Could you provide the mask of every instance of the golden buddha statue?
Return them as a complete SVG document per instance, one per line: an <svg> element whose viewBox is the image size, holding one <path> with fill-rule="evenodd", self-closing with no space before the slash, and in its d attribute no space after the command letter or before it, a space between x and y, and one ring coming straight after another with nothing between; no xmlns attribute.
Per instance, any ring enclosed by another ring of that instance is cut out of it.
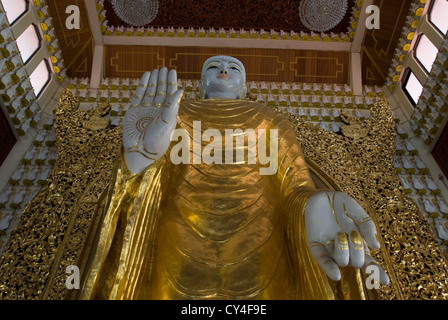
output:
<svg viewBox="0 0 448 320"><path fill-rule="evenodd" d="M91 252L80 295L81 299L330 299L334 297L328 282L341 280L340 268L350 266L364 269L373 265L379 269L379 283L388 284L389 278L369 254L369 247L378 249L379 245L375 238L376 229L374 223L354 199L341 192L316 189L291 125L285 116L260 103L246 101L245 68L239 60L225 55L209 58L204 64L200 86L201 100L180 102L183 92L177 88L177 74L164 68L145 73L124 120L121 155L108 190L103 196L100 207L101 221Z"/></svg>

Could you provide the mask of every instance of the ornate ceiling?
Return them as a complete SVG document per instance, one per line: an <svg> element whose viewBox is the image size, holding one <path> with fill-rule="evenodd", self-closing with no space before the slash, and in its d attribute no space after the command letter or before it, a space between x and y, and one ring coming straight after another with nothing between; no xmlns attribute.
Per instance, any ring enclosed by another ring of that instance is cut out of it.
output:
<svg viewBox="0 0 448 320"><path fill-rule="evenodd" d="M159 6L159 11L157 17L147 26L152 26L157 27L161 26L165 27L222 28L230 29L231 28L238 29L240 28L251 29L279 30L300 32L301 31L309 31L300 21L298 8L301 0L184 0L161 0ZM119 26L126 25L115 13L109 0L104 0L104 7L109 25ZM352 13L351 8L355 5L355 0L348 0L348 9L344 19L334 28L330 31L335 33L342 32L346 32L349 25L349 20Z"/></svg>
<svg viewBox="0 0 448 320"><path fill-rule="evenodd" d="M350 71L352 67L350 56L354 37L351 33L347 43L341 39L337 43L330 39L326 43L322 37L316 41L310 37L297 39L282 40L266 39L224 39L201 37L161 36L144 34L139 37L135 34L130 36L123 34L117 35L115 31L125 24L114 13L109 0L75 0L81 11L81 29L68 30L65 26L67 15L65 11L67 6L73 4L73 0L47 0L53 22L62 52L68 77L91 77L96 45L103 46L102 55L102 63L105 77L140 77L146 69L160 68L161 64L176 68L183 79L196 79L199 74L189 71L192 63L199 64L208 56L220 52L237 55L244 60L252 54L258 63L251 63L248 72L248 81L339 83L350 83ZM292 32L308 32L300 22L297 9L301 0L224 0L161 0L158 16L147 29L152 26L156 32L158 27L171 28L204 28L207 32L208 28L241 29L259 29ZM361 58L362 84L380 86L384 84L400 37L408 15L412 1L391 0L387 1L372 0L373 4L379 6L381 14L381 28L377 30L370 30L351 32L363 41L360 47ZM330 32L336 34L353 30L353 20L358 18L364 8L362 0L349 0L349 8L343 21ZM276 64L265 63L270 59L274 59ZM103 20L97 21L99 15L104 15Z"/></svg>

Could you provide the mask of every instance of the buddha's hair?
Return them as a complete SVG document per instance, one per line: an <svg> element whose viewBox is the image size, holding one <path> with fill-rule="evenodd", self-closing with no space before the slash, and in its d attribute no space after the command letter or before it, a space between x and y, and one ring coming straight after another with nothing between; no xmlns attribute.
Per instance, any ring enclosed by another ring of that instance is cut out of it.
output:
<svg viewBox="0 0 448 320"><path fill-rule="evenodd" d="M243 80L245 83L246 79L246 73L245 68L242 62L239 60L233 57L224 55L217 55L219 56L214 56L209 58L204 62L202 70L202 78L204 75L207 67L212 61L223 60L233 62L239 65L241 68L243 76Z"/></svg>

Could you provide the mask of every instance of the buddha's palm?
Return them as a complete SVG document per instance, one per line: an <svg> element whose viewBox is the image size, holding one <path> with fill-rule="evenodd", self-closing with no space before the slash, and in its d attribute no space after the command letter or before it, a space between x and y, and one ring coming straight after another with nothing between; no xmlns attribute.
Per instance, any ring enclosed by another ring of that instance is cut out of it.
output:
<svg viewBox="0 0 448 320"><path fill-rule="evenodd" d="M178 90L177 81L177 75L175 70L168 71L164 66L160 71L156 69L152 72L146 72L142 78L124 118L123 129L123 143L125 160L128 168L135 173L140 173L148 166L156 160L162 157L168 149L170 144L170 138L176 126L179 104L184 90Z"/></svg>
<svg viewBox="0 0 448 320"><path fill-rule="evenodd" d="M312 255L320 266L330 278L336 281L340 280L341 274L339 267L345 267L350 265L356 268L361 268L365 271L368 266L375 266L378 271L378 282L384 285L389 284L389 279L386 273L376 262L370 254L369 247L373 249L379 249L380 245L376 239L376 228L374 222L364 210L353 198L342 192L328 191L322 191L311 196L307 203L305 210L305 223L307 235L308 246Z"/></svg>

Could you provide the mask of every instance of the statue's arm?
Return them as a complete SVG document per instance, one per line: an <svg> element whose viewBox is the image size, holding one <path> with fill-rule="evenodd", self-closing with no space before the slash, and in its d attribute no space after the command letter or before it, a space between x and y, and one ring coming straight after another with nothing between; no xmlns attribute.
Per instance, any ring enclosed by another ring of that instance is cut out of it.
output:
<svg viewBox="0 0 448 320"><path fill-rule="evenodd" d="M134 173L139 174L155 161L161 158L166 152L170 144L170 137L175 128L177 121L177 114L183 91L177 89L177 75L175 70L168 71L165 67L160 70L156 70L144 74L129 108L125 116L123 124L123 139L124 159L129 170Z"/></svg>
<svg viewBox="0 0 448 320"><path fill-rule="evenodd" d="M316 189L310 175L304 156L296 139L293 129L289 126L282 128L282 121L278 123L279 131L279 156L278 175L281 191L285 198L285 206L288 216L289 240L298 247L298 239L306 243L312 256L329 277L334 280L339 280L341 276L339 268L350 265L365 270L369 266L374 266L378 268L380 283L386 285L389 281L387 274L375 261L370 255L369 248L377 250L380 246L376 238L376 227L373 221L361 206L350 196L342 192Z"/></svg>

